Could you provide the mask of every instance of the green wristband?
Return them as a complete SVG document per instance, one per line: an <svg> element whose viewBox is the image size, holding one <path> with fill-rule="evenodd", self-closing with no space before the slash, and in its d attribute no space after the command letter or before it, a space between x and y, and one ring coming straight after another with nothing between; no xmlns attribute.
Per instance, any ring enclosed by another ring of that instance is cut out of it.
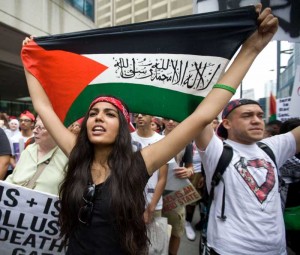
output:
<svg viewBox="0 0 300 255"><path fill-rule="evenodd" d="M214 88L218 88L226 90L230 92L234 95L236 93L236 89L233 88L229 86L222 84L216 84L212 87Z"/></svg>

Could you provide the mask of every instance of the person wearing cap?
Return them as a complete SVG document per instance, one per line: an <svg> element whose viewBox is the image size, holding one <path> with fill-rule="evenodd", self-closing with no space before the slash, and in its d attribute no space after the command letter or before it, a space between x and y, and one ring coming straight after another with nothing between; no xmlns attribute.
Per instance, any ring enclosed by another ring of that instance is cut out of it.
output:
<svg viewBox="0 0 300 255"><path fill-rule="evenodd" d="M24 149L27 140L33 137L33 129L35 122L35 117L30 111L26 110L20 114L19 120L20 128L20 133L17 133L13 136L10 139L12 147L12 155L11 164L13 168L15 167L17 162L18 162L20 155Z"/></svg>
<svg viewBox="0 0 300 255"><path fill-rule="evenodd" d="M32 137L33 133L33 129L35 122L35 117L30 111L26 110L20 114L19 121L20 125L20 129L23 137L29 139L27 138Z"/></svg>
<svg viewBox="0 0 300 255"><path fill-rule="evenodd" d="M223 180L214 188L214 198L210 208L207 235L208 244L213 250L213 254L238 254L242 255L255 254L271 255L276 254L286 254L285 234L279 189L278 169L288 159L300 151L300 127L286 134L263 139L264 131L263 110L257 101L246 99L238 99L230 101L222 111L222 121L215 134L210 124L197 136L196 143L199 149L206 176L208 192L211 187L211 180L223 150L223 143L220 137L233 148L233 158L222 176ZM256 144L259 140L269 146L276 158L276 163ZM225 202L225 217L220 217L222 209L222 202L224 185L226 189Z"/></svg>
<svg viewBox="0 0 300 255"><path fill-rule="evenodd" d="M162 130L162 126L161 119L160 119L157 117L152 117L151 125L151 129L156 132L160 134Z"/></svg>
<svg viewBox="0 0 300 255"><path fill-rule="evenodd" d="M62 183L60 191L61 208L59 218L61 234L67 246L67 254L115 254L124 254L139 255L148 253L148 241L146 225L143 218L145 206L144 188L150 176L160 167L165 164L176 155L208 124L212 121L227 103L245 75L256 57L268 43L278 29L278 19L272 15L271 9L267 8L261 12L261 5L257 5L257 11L259 15L257 20L258 28L244 43L235 59L219 81L192 114L178 125L172 132L159 141L135 152L131 143L129 111L123 102L117 98L103 95L93 100L88 109L82 124L80 133L76 136L65 127L54 111L47 95L38 80L25 68L25 73L29 91L35 109L43 121L45 127L55 140L59 146L69 158L65 179ZM25 38L23 45L29 44L32 38Z"/></svg>

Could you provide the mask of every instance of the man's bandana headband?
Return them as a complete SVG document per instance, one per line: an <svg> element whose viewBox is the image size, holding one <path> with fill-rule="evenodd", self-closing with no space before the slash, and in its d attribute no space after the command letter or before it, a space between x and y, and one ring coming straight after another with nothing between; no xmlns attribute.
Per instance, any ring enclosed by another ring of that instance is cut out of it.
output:
<svg viewBox="0 0 300 255"><path fill-rule="evenodd" d="M35 117L32 113L27 110L26 110L20 114L20 118L22 118L24 116L28 117L33 123L35 121Z"/></svg>
<svg viewBox="0 0 300 255"><path fill-rule="evenodd" d="M110 103L119 109L123 114L128 123L130 123L130 119L129 114L127 110L122 103L118 99L111 97L102 97L102 96L97 98L90 104L89 111L96 103L101 102L106 102Z"/></svg>

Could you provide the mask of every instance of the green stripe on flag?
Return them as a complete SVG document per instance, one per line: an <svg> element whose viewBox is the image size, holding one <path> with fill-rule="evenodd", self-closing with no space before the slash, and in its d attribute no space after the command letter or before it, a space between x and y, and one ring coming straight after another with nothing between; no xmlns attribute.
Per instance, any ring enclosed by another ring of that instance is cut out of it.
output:
<svg viewBox="0 0 300 255"><path fill-rule="evenodd" d="M270 114L269 121L269 122L272 121L277 120L277 118L276 114L272 114L271 116Z"/></svg>
<svg viewBox="0 0 300 255"><path fill-rule="evenodd" d="M199 96L192 95L170 90L143 84L119 83L105 83L103 84L93 84L86 87L73 103L70 108L65 119L64 123L67 127L77 119L85 115L92 100L96 97L102 95L112 95L122 99L129 108L132 113L136 112L157 116L166 117L180 122L193 112L198 105L204 98Z"/></svg>

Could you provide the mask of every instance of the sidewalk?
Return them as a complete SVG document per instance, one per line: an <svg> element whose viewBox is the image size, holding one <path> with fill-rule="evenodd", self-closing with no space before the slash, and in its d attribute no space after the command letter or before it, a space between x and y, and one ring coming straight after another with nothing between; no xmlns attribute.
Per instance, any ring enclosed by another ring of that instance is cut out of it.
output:
<svg viewBox="0 0 300 255"><path fill-rule="evenodd" d="M189 241L186 237L185 232L181 240L181 242L179 250L178 255L199 255L199 245L200 233L199 231L195 231L196 235L196 240L194 241ZM192 223L193 228L195 224L200 220L199 207L197 206L195 211Z"/></svg>
<svg viewBox="0 0 300 255"><path fill-rule="evenodd" d="M179 250L178 255L199 255L199 240L200 232L198 231L196 231L196 234L197 236L195 241L190 241L186 238L185 233L181 240L181 242Z"/></svg>

